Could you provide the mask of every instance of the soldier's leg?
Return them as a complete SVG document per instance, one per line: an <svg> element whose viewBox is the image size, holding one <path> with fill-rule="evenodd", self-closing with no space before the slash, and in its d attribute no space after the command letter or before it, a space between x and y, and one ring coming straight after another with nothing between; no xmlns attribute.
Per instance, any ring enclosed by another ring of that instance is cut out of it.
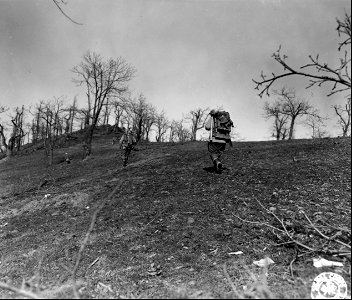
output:
<svg viewBox="0 0 352 300"><path fill-rule="evenodd" d="M217 159L220 160L221 158L222 153L225 149L226 145L226 143L220 143L208 142L208 150L210 154L210 156L212 160L213 161Z"/></svg>
<svg viewBox="0 0 352 300"><path fill-rule="evenodd" d="M220 172L222 168L221 156L226 147L226 143L219 143L209 142L208 145L208 149L210 153L210 156L214 165L215 170L218 172Z"/></svg>
<svg viewBox="0 0 352 300"><path fill-rule="evenodd" d="M127 146L124 153L124 159L123 166L126 166L127 164L128 158L132 149L132 145L127 145Z"/></svg>

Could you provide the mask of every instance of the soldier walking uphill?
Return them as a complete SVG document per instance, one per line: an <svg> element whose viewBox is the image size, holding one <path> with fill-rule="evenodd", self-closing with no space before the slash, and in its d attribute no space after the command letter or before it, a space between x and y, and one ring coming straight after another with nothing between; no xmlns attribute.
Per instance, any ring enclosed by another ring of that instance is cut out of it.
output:
<svg viewBox="0 0 352 300"><path fill-rule="evenodd" d="M123 166L127 166L128 158L132 150L136 150L135 147L137 143L137 140L134 133L131 129L127 129L123 134L120 139L119 144L119 149L120 149L124 150L123 157Z"/></svg>
<svg viewBox="0 0 352 300"><path fill-rule="evenodd" d="M231 127L233 127L233 123L228 112L220 110L216 110L212 109L209 114L210 116L207 121L205 125L206 130L210 131L209 139L208 144L208 150L213 163L216 173L221 173L223 169L223 165L221 159L221 154L225 151L227 142L232 146L231 137L230 138Z"/></svg>

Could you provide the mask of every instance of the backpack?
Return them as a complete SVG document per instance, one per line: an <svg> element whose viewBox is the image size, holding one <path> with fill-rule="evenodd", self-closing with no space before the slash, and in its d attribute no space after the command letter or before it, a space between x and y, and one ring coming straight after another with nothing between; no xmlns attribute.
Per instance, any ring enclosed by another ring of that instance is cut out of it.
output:
<svg viewBox="0 0 352 300"><path fill-rule="evenodd" d="M134 147L137 143L136 138L134 136L133 132L129 131L124 133L123 134L120 139L119 146L119 148L124 150L128 147L130 147L134 148Z"/></svg>
<svg viewBox="0 0 352 300"><path fill-rule="evenodd" d="M233 127L233 123L228 112L224 111L218 111L211 115L214 119L214 121L213 136L218 139L229 140L231 140L230 134L231 130L231 127Z"/></svg>

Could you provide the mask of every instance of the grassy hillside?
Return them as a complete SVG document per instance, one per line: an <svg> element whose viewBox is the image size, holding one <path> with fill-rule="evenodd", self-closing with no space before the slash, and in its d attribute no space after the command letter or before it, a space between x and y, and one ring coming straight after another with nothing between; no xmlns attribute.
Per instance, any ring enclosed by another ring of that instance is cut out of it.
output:
<svg viewBox="0 0 352 300"><path fill-rule="evenodd" d="M246 142L236 143L224 153L223 160L226 168L222 174L214 173L205 142L190 142L182 144L161 143L141 143L131 155L128 166L123 168L117 145L111 145L111 136L99 135L94 138L92 157L85 161L81 160L81 147L78 143L56 151L56 157L62 157L66 151L73 157L71 164L57 164L51 167L46 167L46 159L41 151L16 157L0 163L0 282L0 294L2 298L15 298L20 295L4 284L47 298L70 298L74 296L73 273L77 284L76 293L83 298L176 298L215 298L258 297L309 298L313 278L323 271L333 271L343 276L350 292L350 255L340 253L349 252L351 223L351 139L329 139L268 142ZM319 256L344 263L344 267L316 269L311 258ZM275 262L266 271L252 263L267 256ZM318 233L338 237L334 240L326 240ZM306 216L312 221L318 231L309 225ZM292 238L286 237L282 223ZM307 246L310 250L295 243L292 239ZM340 255L332 256L331 250L336 250ZM95 227L88 232L90 225Z"/></svg>

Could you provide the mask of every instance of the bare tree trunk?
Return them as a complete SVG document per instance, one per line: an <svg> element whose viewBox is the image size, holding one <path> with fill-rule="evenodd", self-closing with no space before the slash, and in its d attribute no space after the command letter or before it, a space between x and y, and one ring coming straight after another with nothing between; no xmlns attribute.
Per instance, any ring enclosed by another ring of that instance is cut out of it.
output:
<svg viewBox="0 0 352 300"><path fill-rule="evenodd" d="M280 139L285 140L287 136L287 128L284 128L282 131L282 138Z"/></svg>
<svg viewBox="0 0 352 300"><path fill-rule="evenodd" d="M293 136L295 121L296 117L294 115L293 117L292 115L290 124L289 135L288 140L290 140L294 137Z"/></svg>
<svg viewBox="0 0 352 300"><path fill-rule="evenodd" d="M338 123L341 127L342 131L343 138L344 137L348 136L351 126L351 98L348 98L347 104L346 104L344 108L336 105L334 107L335 112L339 119L338 122Z"/></svg>
<svg viewBox="0 0 352 300"><path fill-rule="evenodd" d="M48 162L49 166L52 166L53 162L54 151L52 145L50 145L49 152L49 158L48 156L49 161ZM50 141L49 144L51 144Z"/></svg>

